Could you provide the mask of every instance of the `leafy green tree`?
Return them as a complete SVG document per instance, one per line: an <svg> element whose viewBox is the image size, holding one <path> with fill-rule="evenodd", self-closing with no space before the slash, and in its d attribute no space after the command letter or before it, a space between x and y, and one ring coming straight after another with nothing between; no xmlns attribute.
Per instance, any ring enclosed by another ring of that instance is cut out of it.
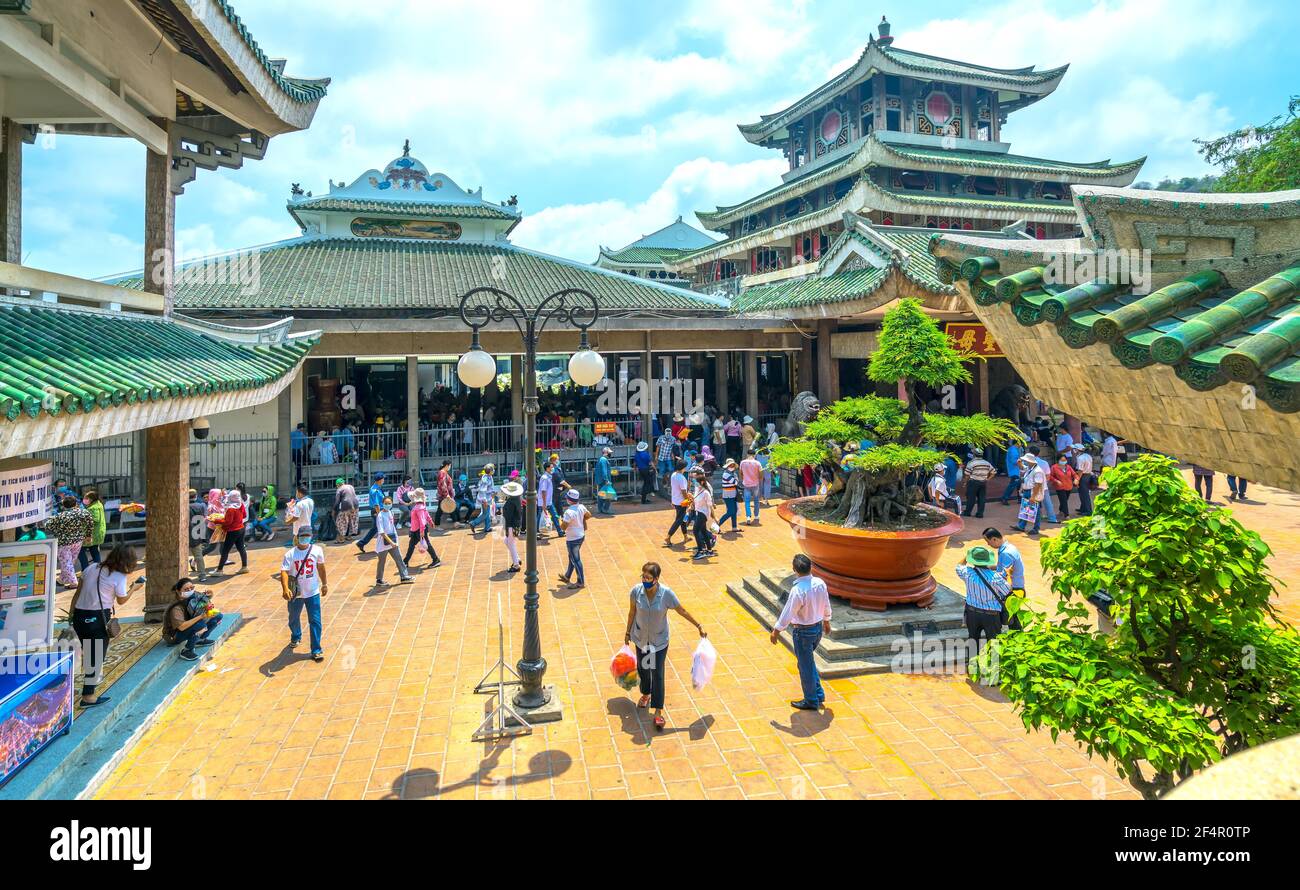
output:
<svg viewBox="0 0 1300 890"><path fill-rule="evenodd" d="M1292 96L1287 111L1260 126L1245 127L1213 140L1198 140L1200 154L1211 164L1226 168L1213 187L1217 192L1264 192L1300 188L1300 96Z"/></svg>
<svg viewBox="0 0 1300 890"><path fill-rule="evenodd" d="M849 528L902 522L921 499L918 486L906 481L915 470L932 466L947 456L940 448L964 444L979 447L1002 444L1022 438L1018 429L1009 421L980 414L964 417L925 412L916 387L917 381L935 389L972 379L963 363L973 358L957 350L915 299L903 299L884 316L877 349L872 355L867 376L877 382L905 381L908 402L875 396L845 398L824 409L805 428L802 438L782 440L771 448L771 461L774 466L796 468L806 464L826 466L834 477L823 518ZM866 439L873 447L858 447Z"/></svg>
<svg viewBox="0 0 1300 890"><path fill-rule="evenodd" d="M971 672L998 687L1015 703L1027 728L1069 732L1092 753L1100 755L1148 799L1161 796L1196 771L1233 752L1300 731L1300 633L1277 617L1272 601L1276 585L1265 564L1272 552L1259 535L1241 526L1226 509L1210 506L1191 490L1171 459L1149 454L1104 472L1107 489L1094 500L1094 515L1069 521L1057 539L1043 542L1042 562L1058 600L1054 617L1013 602L1025 629L998 637L975 661ZM1094 628L1081 598L1099 592L1110 595L1117 625L1112 634Z"/></svg>

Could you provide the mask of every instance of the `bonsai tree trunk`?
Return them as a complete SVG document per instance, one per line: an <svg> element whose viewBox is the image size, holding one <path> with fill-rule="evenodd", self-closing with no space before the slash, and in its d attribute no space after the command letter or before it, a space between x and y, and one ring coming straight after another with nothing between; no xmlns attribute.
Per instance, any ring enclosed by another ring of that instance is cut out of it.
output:
<svg viewBox="0 0 1300 890"><path fill-rule="evenodd" d="M922 438L923 412L916 390L915 383L910 379L905 379L904 384L908 398L907 402L908 420L898 438L898 444L916 446L921 444Z"/></svg>
<svg viewBox="0 0 1300 890"><path fill-rule="evenodd" d="M858 528L865 524L867 499L872 492L869 476L865 472L855 471L848 474L845 486L836 509L831 518L845 528Z"/></svg>

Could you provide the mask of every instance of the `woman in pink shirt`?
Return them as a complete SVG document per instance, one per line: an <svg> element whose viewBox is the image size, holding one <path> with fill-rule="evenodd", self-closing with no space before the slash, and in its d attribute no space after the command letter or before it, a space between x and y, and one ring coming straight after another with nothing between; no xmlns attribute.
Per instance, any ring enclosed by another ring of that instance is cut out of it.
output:
<svg viewBox="0 0 1300 890"><path fill-rule="evenodd" d="M424 542L433 567L440 565L440 560L429 538L429 530L432 520L427 510L427 498L424 488L414 488L411 493L408 545L404 561L406 565L412 566L411 559L420 541Z"/></svg>
<svg viewBox="0 0 1300 890"><path fill-rule="evenodd" d="M760 497L763 469L761 464L751 451L739 465L744 504L747 524L754 524L759 522Z"/></svg>

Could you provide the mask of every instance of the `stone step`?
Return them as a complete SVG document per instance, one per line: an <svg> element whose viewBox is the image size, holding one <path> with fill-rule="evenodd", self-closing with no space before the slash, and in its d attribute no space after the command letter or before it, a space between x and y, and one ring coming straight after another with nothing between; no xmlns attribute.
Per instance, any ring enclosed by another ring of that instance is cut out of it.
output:
<svg viewBox="0 0 1300 890"><path fill-rule="evenodd" d="M964 627L964 601L959 597L948 597L941 593L936 595L936 602L933 608L919 608L912 606L902 606L883 612L854 609L842 600L832 599L832 608L835 615L830 636L834 639L884 635L906 635L922 627L936 632ZM766 603L774 615L779 615L782 605L780 598L789 586L790 573L777 570L764 570L755 578L746 578L743 582L751 595Z"/></svg>
<svg viewBox="0 0 1300 890"><path fill-rule="evenodd" d="M929 665L928 673L950 673L964 671L964 662L959 658L936 657L933 652L960 651L958 645L966 638L964 629L947 628L934 633L913 634L910 639L900 634L883 634L847 639L824 637L814 654L820 675L828 678L854 676L870 673L919 673ZM743 583L726 585L728 593L759 621L761 626L770 631L778 615L770 603L752 592L759 586L747 578ZM793 649L787 632L782 635L782 641L788 649Z"/></svg>

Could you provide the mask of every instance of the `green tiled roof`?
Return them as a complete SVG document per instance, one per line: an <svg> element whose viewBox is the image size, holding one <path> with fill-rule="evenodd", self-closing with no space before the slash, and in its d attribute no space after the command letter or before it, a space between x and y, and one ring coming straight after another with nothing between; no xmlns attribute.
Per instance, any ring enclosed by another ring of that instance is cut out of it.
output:
<svg viewBox="0 0 1300 890"><path fill-rule="evenodd" d="M758 212L780 201L796 197L839 178L846 170L866 149L866 145L841 160L814 171L807 175L781 184L734 205L719 206L713 211L701 211L696 214L701 223L711 228L726 225L740 211Z"/></svg>
<svg viewBox="0 0 1300 890"><path fill-rule="evenodd" d="M303 104L317 101L325 95L330 79L307 79L288 76L284 75L280 67L265 54L235 11L229 0L216 0L223 14L239 34L260 65L282 91L294 101Z"/></svg>
<svg viewBox="0 0 1300 890"><path fill-rule="evenodd" d="M393 214L488 219L515 220L520 218L520 214L504 208L485 204L437 203L406 201L375 200L323 196L292 202L287 205L291 213L298 210L314 210Z"/></svg>
<svg viewBox="0 0 1300 890"><path fill-rule="evenodd" d="M259 388L291 372L316 342L316 337L295 337L276 345L253 345L224 339L157 317L7 304L0 306L0 340L4 357L0 361L0 413L11 421L20 417L84 412L121 405Z"/></svg>
<svg viewBox="0 0 1300 890"><path fill-rule="evenodd" d="M509 291L531 306L564 287L590 290L604 309L620 311L691 310L720 313L729 307L723 300L519 248L506 242L488 243L420 241L398 239L304 238L260 248L244 259L258 270L256 287L227 282L231 276L205 273L206 266L223 262L218 256L182 266L174 279L175 304L178 309L395 310L455 312L460 296L474 287L489 285ZM143 284L137 276L111 282L138 290Z"/></svg>
<svg viewBox="0 0 1300 890"><path fill-rule="evenodd" d="M674 259L690 251L678 248L630 247L615 251L602 251L603 258L616 263L635 264L660 264L668 260Z"/></svg>
<svg viewBox="0 0 1300 890"><path fill-rule="evenodd" d="M889 143L887 147L889 151L903 159L955 164L1007 173L1042 173L1047 172L1065 174L1081 178L1111 177L1137 171L1145 161L1145 157L1131 161L1112 164L1109 159L1095 162L1069 162L1003 153L955 149L948 149Z"/></svg>
<svg viewBox="0 0 1300 890"><path fill-rule="evenodd" d="M1230 382L1253 384L1263 402L1284 413L1300 411L1300 265L1291 266L1240 292L1229 286L1220 271L1205 268L1144 296L1099 280L1072 287L1044 282L1042 266L1002 277L995 257L971 257L958 266L946 259L938 259L937 273L946 280L965 279L977 304L989 306L1005 303L1023 326L1052 322L1067 345L1075 348L1104 343L1125 367L1138 369L1159 363L1171 366L1178 377L1195 390L1207 391Z"/></svg>
<svg viewBox="0 0 1300 890"><path fill-rule="evenodd" d="M745 290L732 302L736 312L751 312L788 310L865 298L887 282L890 273L896 271L918 286L935 293L948 295L957 292L951 283L941 280L938 274L935 257L928 251L932 234L913 232L889 232L888 227L873 230L906 253L908 258L900 263L892 253L887 255L880 245L863 235L855 228L846 229L828 248L824 256L831 257L848 238L856 241L880 257L887 264L882 268L858 269L758 285Z"/></svg>
<svg viewBox="0 0 1300 890"><path fill-rule="evenodd" d="M1076 215L1071 202L1030 199L1006 199L990 196L979 197L951 195L935 192L910 192L882 187L868 180L866 184L869 190L904 204L944 206L957 209L968 208L989 209L1003 211L1022 211L1030 213L1054 213L1074 219Z"/></svg>

